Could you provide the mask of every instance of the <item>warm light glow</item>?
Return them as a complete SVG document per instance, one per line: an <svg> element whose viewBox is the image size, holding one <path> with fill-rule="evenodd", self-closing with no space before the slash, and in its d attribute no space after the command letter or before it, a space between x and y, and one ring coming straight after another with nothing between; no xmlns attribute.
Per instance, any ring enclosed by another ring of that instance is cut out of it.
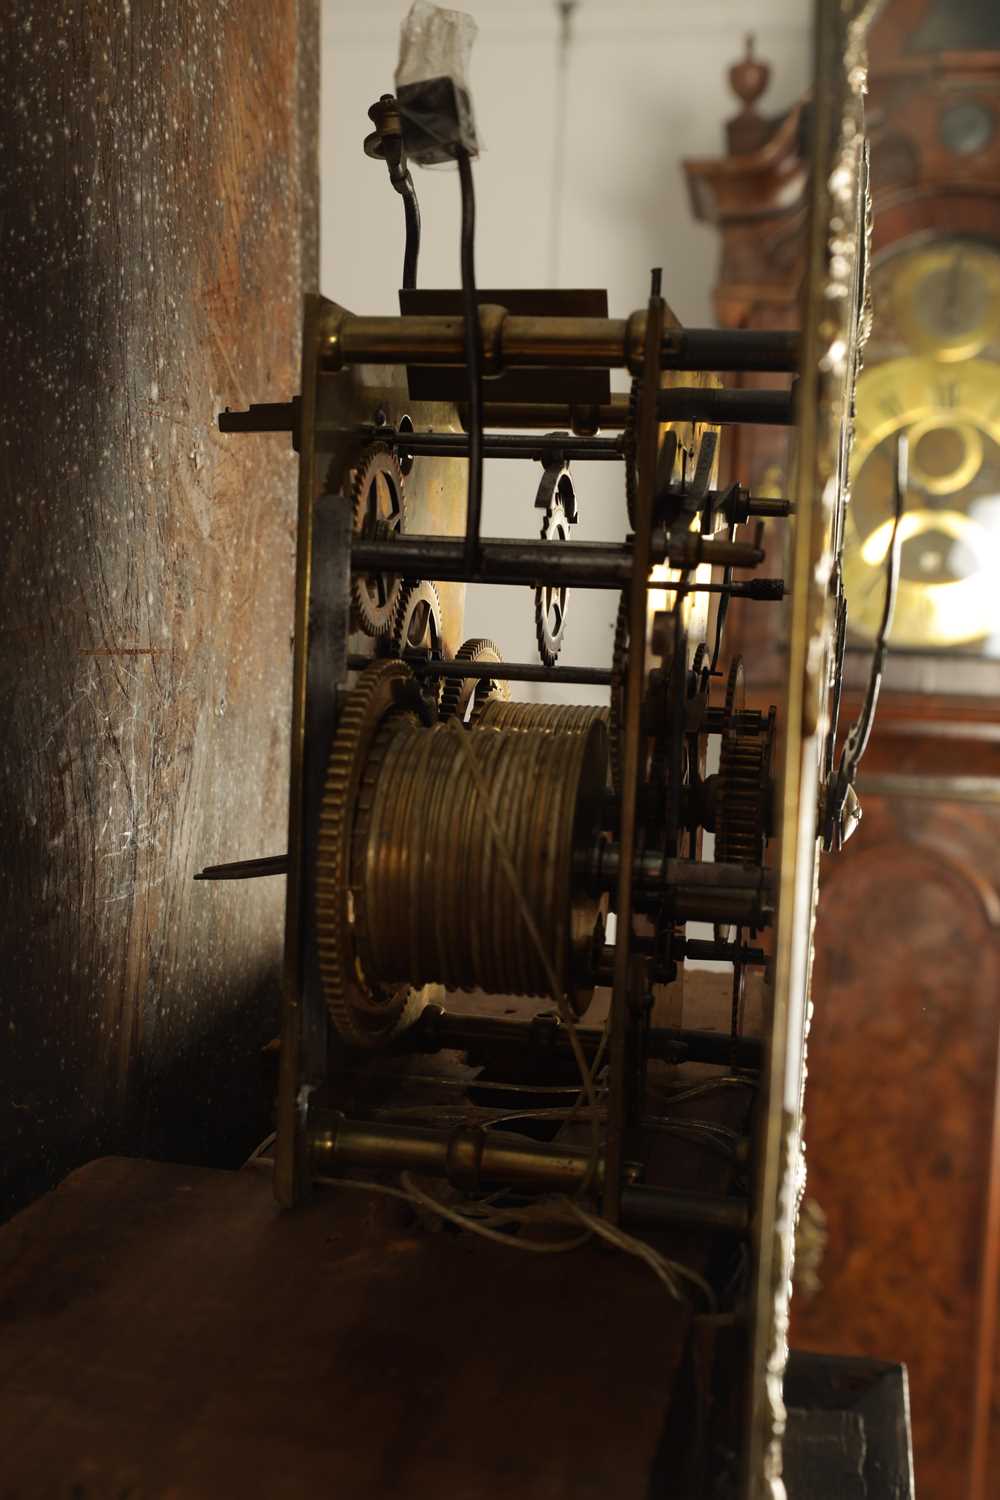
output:
<svg viewBox="0 0 1000 1500"><path fill-rule="evenodd" d="M1000 617L1000 539L992 528L960 512L920 509L905 514L900 523L900 544L931 531L942 533L971 552L979 565L974 572L947 582L926 583L906 577L900 581L891 639L902 643L930 638L938 642L957 645L983 639ZM862 561L872 570L883 565L891 541L892 521L885 521L866 540L861 550ZM873 598L881 599L881 589L876 589Z"/></svg>
<svg viewBox="0 0 1000 1500"><path fill-rule="evenodd" d="M647 618L650 619L654 613L665 611L668 607L668 599L672 608L674 597L673 589L669 592L665 589L649 589L647 596ZM649 576L653 581L666 583L672 580L672 576L676 579L676 572L672 574L672 570L664 563L654 565Z"/></svg>
<svg viewBox="0 0 1000 1500"><path fill-rule="evenodd" d="M912 539L930 531L942 532L964 543L977 553L989 545L989 539L983 529L967 516L957 511L932 511L928 509L919 509L903 513L899 525L899 545L903 546ZM861 549L862 560L868 567L877 567L884 562L891 543L894 521L890 518L880 524L865 540Z"/></svg>

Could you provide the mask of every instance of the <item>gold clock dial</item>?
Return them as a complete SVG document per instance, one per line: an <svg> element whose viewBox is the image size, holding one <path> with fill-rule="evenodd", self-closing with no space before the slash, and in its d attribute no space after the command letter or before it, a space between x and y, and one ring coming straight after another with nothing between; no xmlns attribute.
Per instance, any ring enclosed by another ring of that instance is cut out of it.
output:
<svg viewBox="0 0 1000 1500"><path fill-rule="evenodd" d="M871 639L878 625L884 597L885 560L892 534L892 498L897 438L905 430L909 440L909 480L901 529L901 576L891 640L897 646L938 648L973 643L1000 632L1000 365L984 360L967 360L959 366L929 358L904 358L865 371L858 381L856 426L852 462L852 495L845 528L844 577L851 631Z"/></svg>
<svg viewBox="0 0 1000 1500"><path fill-rule="evenodd" d="M1000 336L1000 253L974 242L955 238L897 256L886 268L896 329L909 348L948 363L972 359Z"/></svg>

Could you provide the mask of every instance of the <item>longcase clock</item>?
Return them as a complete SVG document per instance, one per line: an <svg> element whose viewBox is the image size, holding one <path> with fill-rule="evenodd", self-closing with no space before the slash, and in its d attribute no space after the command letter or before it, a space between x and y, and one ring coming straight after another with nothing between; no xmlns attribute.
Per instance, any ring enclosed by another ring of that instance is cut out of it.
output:
<svg viewBox="0 0 1000 1500"><path fill-rule="evenodd" d="M865 816L845 851L823 863L806 1098L807 1191L825 1215L826 1244L813 1297L793 1297L792 1344L846 1354L868 1352L909 1364L917 1490L924 1500L987 1500L1000 1468L1000 1082L997 1063L1000 1008L1000 7L981 0L889 0L871 32L867 125L871 141L873 326L859 385L844 573L849 605L850 685L841 720L849 724L861 696L882 601L895 447L901 431L909 437L910 469L902 531L902 578L883 702L859 788ZM790 326L803 265L805 199L803 139L809 128L809 100L773 120L758 111L768 68L750 54L729 75L743 109L727 126L727 154L686 164L694 212L720 230L721 260L714 305L723 326ZM782 429L744 428L737 435L736 465L762 493L785 494L790 466ZM735 601L727 635L752 664L751 679L778 681L784 643L750 601ZM769 572L777 572L787 523L768 521Z"/></svg>

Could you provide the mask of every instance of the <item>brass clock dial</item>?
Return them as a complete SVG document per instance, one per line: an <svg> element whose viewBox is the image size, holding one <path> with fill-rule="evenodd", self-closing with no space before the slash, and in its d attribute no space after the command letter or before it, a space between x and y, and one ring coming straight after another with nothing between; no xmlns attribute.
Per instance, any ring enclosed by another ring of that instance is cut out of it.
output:
<svg viewBox="0 0 1000 1500"><path fill-rule="evenodd" d="M892 310L898 334L910 349L949 363L972 359L1000 336L1000 253L972 241L958 239L942 241L895 257L890 279Z"/></svg>
<svg viewBox="0 0 1000 1500"><path fill-rule="evenodd" d="M987 360L954 361L912 357L893 360L863 372L858 382L852 470L852 494L845 529L844 576L851 632L871 638L877 628L884 595L885 560L892 533L891 504L896 444L900 431L909 437L909 480L901 529L901 575L891 642L897 646L938 648L979 642L1000 631L1000 365Z"/></svg>

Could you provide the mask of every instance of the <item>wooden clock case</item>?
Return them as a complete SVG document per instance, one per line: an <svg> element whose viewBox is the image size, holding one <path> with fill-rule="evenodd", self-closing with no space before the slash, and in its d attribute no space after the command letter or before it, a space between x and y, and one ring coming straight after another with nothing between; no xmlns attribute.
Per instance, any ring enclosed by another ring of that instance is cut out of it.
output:
<svg viewBox="0 0 1000 1500"><path fill-rule="evenodd" d="M905 1361L909 1366L917 1485L925 1500L985 1500L1000 1457L997 1297L1000 1274L1000 663L954 652L894 654L859 787L865 817L846 851L823 861L806 1097L807 1191L825 1215L825 1243L815 1296L793 1298L792 1344L846 1354L865 1352ZM932 0L889 0L871 33L867 120L871 141L874 257L948 233L1000 245L1000 14L993 7ZM808 99L774 120L756 111L769 71L750 54L729 73L743 110L727 124L727 154L685 164L694 213L720 231L721 261L715 296L716 319L726 327L792 327L803 266ZM727 633L732 651L744 654L754 696L766 704L779 680L783 643L771 620L750 601L735 601ZM732 476L747 476L758 494L787 494L788 437L781 427L744 427L727 444ZM851 653L842 725L852 722L867 674L868 653ZM778 573L787 522L769 521L768 549ZM956 118L966 126L961 150L953 146Z"/></svg>

